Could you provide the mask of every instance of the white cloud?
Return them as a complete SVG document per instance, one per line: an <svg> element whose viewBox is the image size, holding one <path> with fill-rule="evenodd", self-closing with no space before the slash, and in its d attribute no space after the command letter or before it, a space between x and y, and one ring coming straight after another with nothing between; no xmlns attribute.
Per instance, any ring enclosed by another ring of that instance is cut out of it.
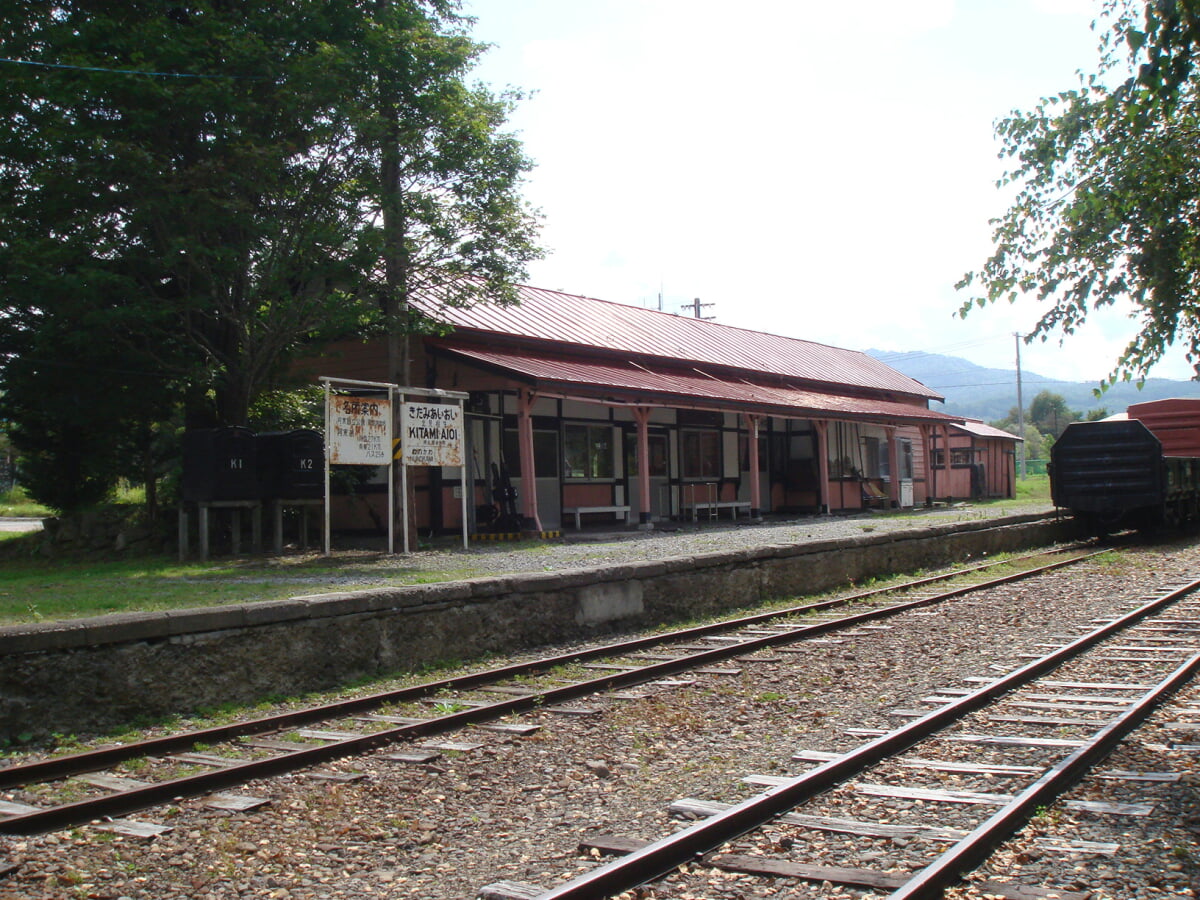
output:
<svg viewBox="0 0 1200 900"><path fill-rule="evenodd" d="M1097 3L1078 0L1013 0L954 4L953 0L875 0L843 5L776 0L730 15L704 14L681 0L522 0L470 0L480 37L496 44L479 73L486 79L537 90L513 119L537 165L527 195L546 215L545 239L554 254L531 269L532 283L622 302L655 302L661 288L668 312L699 295L723 322L860 349L874 345L916 350L968 344L984 365L1012 359L1012 331L1028 331L1039 316L1032 304L981 310L962 321L952 316L962 302L952 285L990 253L990 218L1004 209L993 183L1002 170L992 132L994 120L1075 83L1075 72L1093 64L1097 37L1088 28ZM1130 333L1128 320L1073 336L1064 350L1052 344L1028 348L1031 369L1047 375L1098 379L1107 374Z"/></svg>
<svg viewBox="0 0 1200 900"><path fill-rule="evenodd" d="M1037 12L1054 15L1089 16L1097 16L1101 13L1102 4L1097 0L1031 0L1031 4Z"/></svg>
<svg viewBox="0 0 1200 900"><path fill-rule="evenodd" d="M909 0L903 3L892 0L858 0L839 8L850 19L856 31L886 34L895 39L902 39L906 36L948 26L952 20L955 12L955 0Z"/></svg>

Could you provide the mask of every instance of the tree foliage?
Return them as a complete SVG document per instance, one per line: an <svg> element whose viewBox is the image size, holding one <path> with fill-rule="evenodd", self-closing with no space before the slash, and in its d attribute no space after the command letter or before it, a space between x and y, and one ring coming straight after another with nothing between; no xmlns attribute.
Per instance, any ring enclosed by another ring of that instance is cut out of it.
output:
<svg viewBox="0 0 1200 900"><path fill-rule="evenodd" d="M1024 418L1024 427L1022 430L1018 409L1015 405L1010 410L1005 418L989 422L991 426L1024 438L1024 453L1026 459L1038 459L1045 458L1048 454L1049 436L1043 434L1035 427L1027 414Z"/></svg>
<svg viewBox="0 0 1200 900"><path fill-rule="evenodd" d="M1016 406L1012 407L1005 419L992 422L993 427L1024 437L1026 457L1030 459L1048 458L1050 448L1070 423L1079 421L1082 417L1080 412L1069 408L1064 396L1048 390L1041 390L1032 400L1022 416ZM1024 426L1023 433L1021 427L1022 419Z"/></svg>
<svg viewBox="0 0 1200 900"><path fill-rule="evenodd" d="M17 0L0 8L0 158L0 347L4 391L2 408L26 457L42 454L50 473L70 440L53 437L38 404L67 414L98 411L88 429L101 471L129 433L161 421L171 403L182 404L192 425L245 424L258 394L277 385L290 358L334 337L407 328L406 297L415 288L439 288L447 304L512 298L511 283L538 254L536 217L519 196L520 181L531 164L503 125L518 96L493 93L466 80L482 48L468 37L455 0L197 0L185 3ZM54 504L83 502L98 486Z"/></svg>
<svg viewBox="0 0 1200 900"><path fill-rule="evenodd" d="M1041 433L1057 440L1069 424L1081 420L1083 414L1068 407L1065 399L1059 394L1044 389L1034 397L1030 404L1028 418L1035 428Z"/></svg>
<svg viewBox="0 0 1200 900"><path fill-rule="evenodd" d="M1200 84L1193 73L1200 31L1196 0L1109 0L1097 27L1102 35L1100 69L1075 88L1042 100L1031 112L1014 114L996 126L1011 166L1000 186L1015 185L1018 194L1005 214L993 222L994 252L979 271L965 275L958 288L972 292L958 312L965 317L974 307L1031 294L1048 306L1027 339L1072 334L1094 310L1128 299L1136 306L1140 330L1116 361L1108 382L1144 377L1170 346L1180 346L1200 373L1200 156L1195 152L1200 128Z"/></svg>

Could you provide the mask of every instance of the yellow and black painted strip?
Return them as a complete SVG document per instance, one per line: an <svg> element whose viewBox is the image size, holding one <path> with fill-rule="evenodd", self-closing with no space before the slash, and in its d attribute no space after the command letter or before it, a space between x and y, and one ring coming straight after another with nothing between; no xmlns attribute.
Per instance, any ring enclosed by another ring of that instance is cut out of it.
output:
<svg viewBox="0 0 1200 900"><path fill-rule="evenodd" d="M538 532L479 533L470 535L470 540L483 542L533 540L553 540L561 538L561 530L549 530Z"/></svg>

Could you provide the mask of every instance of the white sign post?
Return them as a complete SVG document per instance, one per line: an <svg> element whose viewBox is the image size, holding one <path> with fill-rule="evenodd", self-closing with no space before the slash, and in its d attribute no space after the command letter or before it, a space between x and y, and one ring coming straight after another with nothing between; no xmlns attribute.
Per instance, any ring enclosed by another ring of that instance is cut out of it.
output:
<svg viewBox="0 0 1200 900"><path fill-rule="evenodd" d="M468 548L467 498L475 489L468 485L465 457L465 400L470 396L466 393L433 389L403 388L393 384L320 377L325 386L325 447L325 555L330 555L330 465L386 465L388 470L388 553L394 553L395 492L392 459L401 459L402 492L400 504L405 552L408 553L407 466L459 466L461 473L463 547ZM374 389L386 393L385 397L332 393L334 383L340 388ZM400 413L398 424L399 455L393 453L393 410ZM406 395L452 401L440 403L401 402Z"/></svg>
<svg viewBox="0 0 1200 900"><path fill-rule="evenodd" d="M469 395L461 392L408 388L400 388L397 393L457 400L457 403L435 403L407 401L400 404L399 437L404 482L402 504L407 502L407 466L455 466L460 467L462 536L464 550L468 547L467 501L469 494L473 494L473 486L468 486L465 445L465 401ZM405 548L408 546L408 518L406 510L403 517Z"/></svg>
<svg viewBox="0 0 1200 900"><path fill-rule="evenodd" d="M330 471L332 465L355 465L388 466L388 553L394 553L394 526L391 511L394 507L394 482L391 463L392 429L392 410L391 395L397 386L390 384L321 377L325 387L325 541L324 554L330 556ZM332 393L333 383L340 386L375 389L384 392L384 396L367 396Z"/></svg>

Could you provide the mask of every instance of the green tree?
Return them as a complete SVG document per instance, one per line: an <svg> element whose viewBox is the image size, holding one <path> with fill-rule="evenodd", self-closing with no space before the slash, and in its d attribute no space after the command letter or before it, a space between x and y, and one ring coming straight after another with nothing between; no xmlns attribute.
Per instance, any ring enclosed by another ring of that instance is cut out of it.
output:
<svg viewBox="0 0 1200 900"><path fill-rule="evenodd" d="M268 3L167 5L136 1L128 3L12 4L2 13L3 52L7 89L0 107L9 126L0 129L0 191L8 234L0 251L3 292L34 325L72 317L80 306L117 355L135 343L167 377L183 377L190 387L189 410L202 421L243 422L248 402L297 335L314 331L339 307L327 285L345 277L353 233L346 218L355 209L330 161L342 140L313 67L324 39L336 39L339 27L316 16L317 3L290 4L287 16ZM308 33L300 25L306 13L314 20Z"/></svg>
<svg viewBox="0 0 1200 900"><path fill-rule="evenodd" d="M1053 443L1053 437L1042 433L1030 423L1026 423L1023 435L1026 459L1048 459L1050 448ZM1013 433L1020 434L1020 429L1013 429Z"/></svg>
<svg viewBox="0 0 1200 900"><path fill-rule="evenodd" d="M1027 411L1024 416L1024 429L1021 428L1020 419L1018 408L1014 406L1010 410L1006 418L989 423L993 427L1024 438L1026 459L1042 459L1048 456L1049 446L1053 442L1053 438L1041 432L1034 423L1031 414Z"/></svg>
<svg viewBox="0 0 1200 900"><path fill-rule="evenodd" d="M1070 423L1081 420L1082 416L1080 412L1069 409L1065 399L1059 394L1044 389L1036 395L1030 403L1028 419L1039 432L1056 440Z"/></svg>
<svg viewBox="0 0 1200 900"><path fill-rule="evenodd" d="M21 481L30 495L53 509L69 511L105 500L120 476L145 482L152 510L155 498L151 434L176 404L169 379L164 379L148 360L131 351L115 353L116 341L106 340L106 327L91 325L94 318L81 308L78 317L70 316L62 304L56 314L17 334L21 351L10 356L4 368L4 393L0 400L0 415L6 418L10 437L21 458Z"/></svg>
<svg viewBox="0 0 1200 900"><path fill-rule="evenodd" d="M367 272L371 292L383 317L381 325L389 338L391 379L409 385L407 336L430 326L412 313L408 299L417 291L446 305L466 306L486 298L493 302L516 302L515 279L524 273L524 265L542 254L536 242L537 220L515 190L531 165L515 137L500 130L520 96L510 91L497 96L464 80L483 48L454 27L434 27L461 22L450 13L456 4L438 4L441 20L418 14L401 4L378 3L379 12L364 29L360 39L347 46L342 68L347 77L345 94L356 99L346 108L358 136L356 180L371 192L361 200L370 224L370 244L382 264Z"/></svg>
<svg viewBox="0 0 1200 900"><path fill-rule="evenodd" d="M974 307L1031 294L1048 305L1028 339L1072 334L1094 310L1128 298L1139 308L1141 329L1116 361L1107 383L1144 377L1170 346L1181 345L1193 366L1200 365L1200 157L1195 151L1200 114L1200 93L1192 68L1197 46L1197 4L1192 0L1109 0L1097 25L1102 37L1099 71L1075 88L1042 100L1032 111L1003 119L996 128L1011 166L1000 185L1016 185L1017 197L994 225L994 252L981 269L965 276L958 287L971 293L958 312L965 317Z"/></svg>
<svg viewBox="0 0 1200 900"><path fill-rule="evenodd" d="M418 287L437 291L447 304L513 297L510 285L537 254L535 217L518 195L529 162L503 124L517 96L496 96L465 81L482 48L468 38L456 2L437 0L299 0L293 3L215 0L169 5L140 0L115 5L84 1L55 4L20 2L0 7L0 68L7 78L0 104L0 335L4 382L23 386L6 392L4 409L24 454L47 453L47 471L64 446L43 428L21 427L38 414L31 397L61 408L97 408L122 395L121 415L91 421L93 445L114 450L131 428L161 419L164 395L184 403L189 425L244 424L257 395L277 383L294 353L312 353L326 339L386 328L399 336L417 325L407 313L407 296ZM67 385L46 377L47 368L84 361L95 374ZM52 339L84 324L94 345L86 355Z"/></svg>

